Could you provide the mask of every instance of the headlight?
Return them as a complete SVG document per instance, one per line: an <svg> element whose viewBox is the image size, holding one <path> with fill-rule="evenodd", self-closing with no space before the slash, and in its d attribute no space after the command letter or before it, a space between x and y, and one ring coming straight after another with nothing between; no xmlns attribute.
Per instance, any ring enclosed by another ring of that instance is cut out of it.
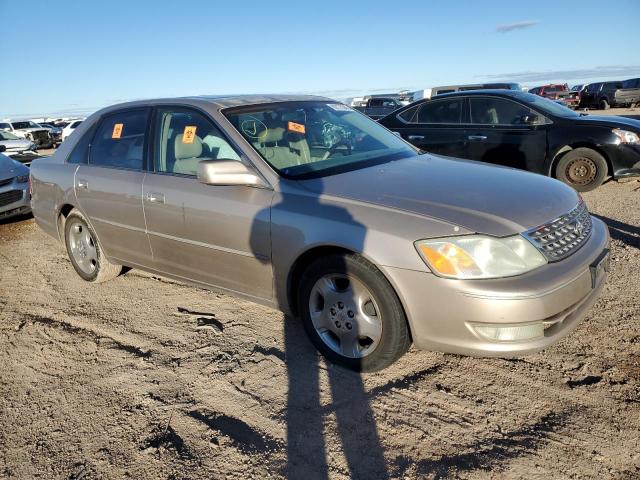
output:
<svg viewBox="0 0 640 480"><path fill-rule="evenodd" d="M619 143L626 144L636 144L640 143L640 137L637 133L625 130L617 129L612 129L613 133L618 137Z"/></svg>
<svg viewBox="0 0 640 480"><path fill-rule="evenodd" d="M543 255L529 242L520 235L503 238L497 238L480 235L465 236L416 241L417 249L423 259L435 274L445 277L461 279L482 279L515 276L529 271L548 263Z"/></svg>
<svg viewBox="0 0 640 480"><path fill-rule="evenodd" d="M29 175L28 174L26 175L18 176L17 179L17 183L27 183L29 179Z"/></svg>

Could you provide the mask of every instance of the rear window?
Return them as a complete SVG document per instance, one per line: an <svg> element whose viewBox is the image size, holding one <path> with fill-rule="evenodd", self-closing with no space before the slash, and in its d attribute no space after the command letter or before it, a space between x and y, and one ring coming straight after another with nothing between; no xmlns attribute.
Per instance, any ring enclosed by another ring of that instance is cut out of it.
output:
<svg viewBox="0 0 640 480"><path fill-rule="evenodd" d="M89 163L98 166L139 170L143 168L144 147L146 130L149 113L149 109L142 109L116 113L105 117L101 121L91 144L90 159Z"/></svg>
<svg viewBox="0 0 640 480"><path fill-rule="evenodd" d="M463 97L455 97L457 98L429 101L422 103L401 113L399 117L407 123L452 124L458 124L462 122L463 102Z"/></svg>

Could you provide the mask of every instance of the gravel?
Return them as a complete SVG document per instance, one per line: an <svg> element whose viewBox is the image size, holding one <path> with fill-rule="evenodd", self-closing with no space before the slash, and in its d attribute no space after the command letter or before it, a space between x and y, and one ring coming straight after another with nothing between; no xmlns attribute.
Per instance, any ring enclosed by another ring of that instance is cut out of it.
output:
<svg viewBox="0 0 640 480"><path fill-rule="evenodd" d="M63 246L41 232L30 218L0 223L0 478L122 479L319 478L639 478L640 468L640 181L623 183L610 182L584 196L591 211L609 224L612 237L612 272L601 297L574 334L541 353L514 360L480 359L413 350L383 373L359 375L325 363L312 348L298 322L268 308L132 270L113 281L100 285L86 284L73 271Z"/></svg>

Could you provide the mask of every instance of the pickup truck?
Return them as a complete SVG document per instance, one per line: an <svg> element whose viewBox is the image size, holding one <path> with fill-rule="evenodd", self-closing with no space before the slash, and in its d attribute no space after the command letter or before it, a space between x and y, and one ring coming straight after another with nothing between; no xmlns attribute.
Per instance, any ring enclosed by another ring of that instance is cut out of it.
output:
<svg viewBox="0 0 640 480"><path fill-rule="evenodd" d="M611 107L629 107L634 105L640 103L640 78L636 78L627 80L623 82L619 81L601 82L593 83L586 86L582 93L581 98L580 106L588 108L593 107L605 110Z"/></svg>
<svg viewBox="0 0 640 480"><path fill-rule="evenodd" d="M578 91L570 90L567 84L551 84L533 88L528 92L534 94L559 102L570 108L577 108L580 103L580 92Z"/></svg>
<svg viewBox="0 0 640 480"><path fill-rule="evenodd" d="M405 105L400 102L401 101L391 97L374 97L372 98L366 99L354 106L355 109L360 111L375 120L382 118Z"/></svg>

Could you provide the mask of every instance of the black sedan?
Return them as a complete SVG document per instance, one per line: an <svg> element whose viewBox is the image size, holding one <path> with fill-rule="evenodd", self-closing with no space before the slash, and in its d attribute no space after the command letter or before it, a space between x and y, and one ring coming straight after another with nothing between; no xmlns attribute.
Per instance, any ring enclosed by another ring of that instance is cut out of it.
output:
<svg viewBox="0 0 640 480"><path fill-rule="evenodd" d="M398 110L380 120L381 124L398 133L405 139L423 150L448 156L475 160L519 168L558 178L579 191L588 191L598 187L608 175L616 178L640 175L640 121L623 117L586 115L578 113L547 99L524 92L503 90L484 90L459 92L440 95L432 99L419 101Z"/></svg>

